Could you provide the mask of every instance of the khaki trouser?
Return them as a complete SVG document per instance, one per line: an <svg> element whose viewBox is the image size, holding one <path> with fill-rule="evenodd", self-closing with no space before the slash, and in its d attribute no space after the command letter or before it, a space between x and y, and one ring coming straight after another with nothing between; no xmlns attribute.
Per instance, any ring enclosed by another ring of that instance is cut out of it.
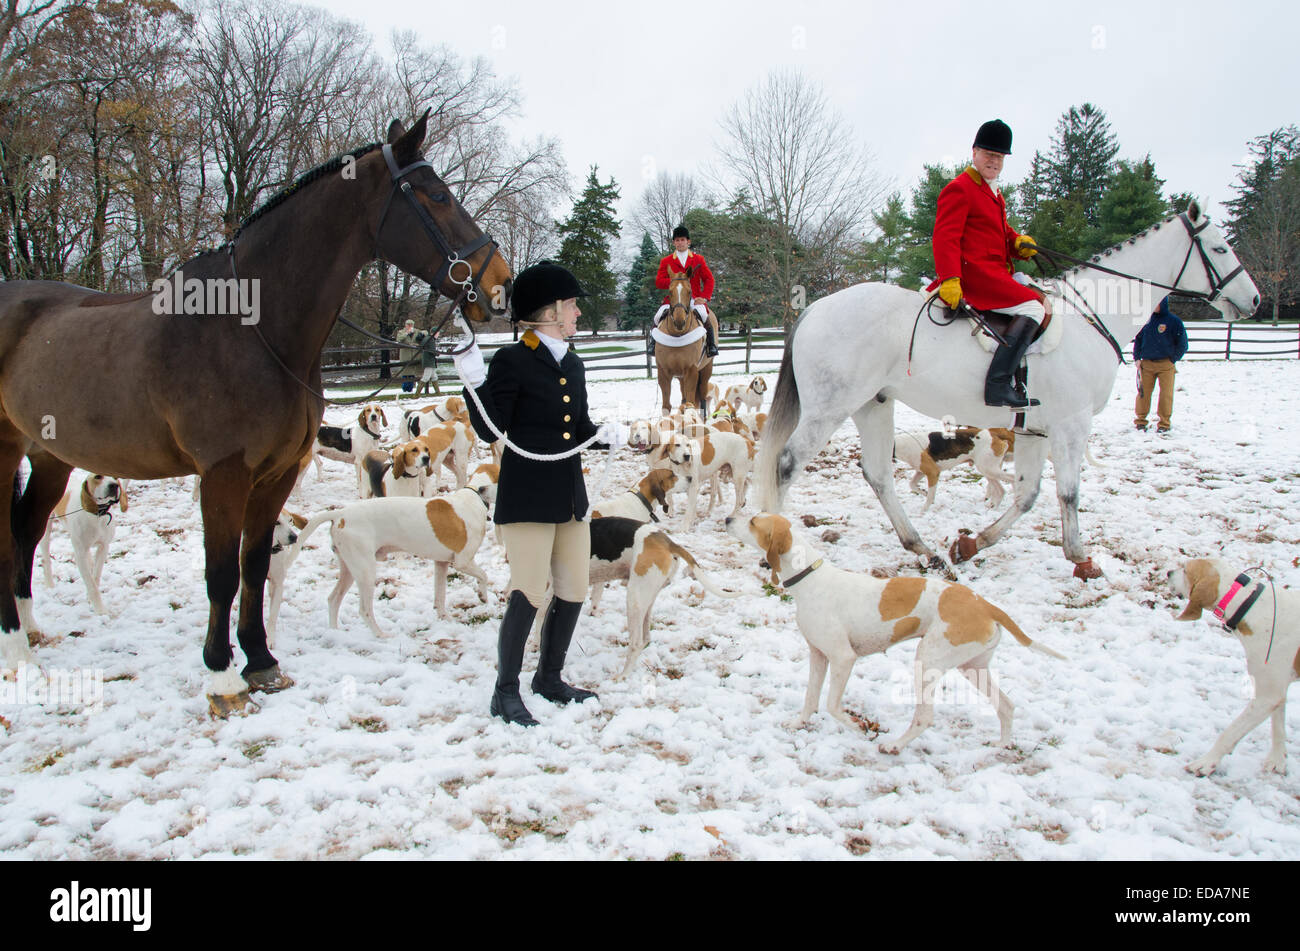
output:
<svg viewBox="0 0 1300 951"><path fill-rule="evenodd" d="M549 578L553 578L555 598L576 603L586 601L589 585L590 559L590 524L574 519L562 524L525 522L501 524L500 528L511 571L509 590L520 590L535 608L541 607Z"/></svg>
<svg viewBox="0 0 1300 951"><path fill-rule="evenodd" d="M1163 430L1169 429L1173 408L1175 377L1176 372L1174 362L1167 359L1160 360L1141 360L1139 366L1140 389L1137 396L1135 408L1135 426L1146 427L1154 389L1158 380L1160 393L1157 405L1158 429Z"/></svg>

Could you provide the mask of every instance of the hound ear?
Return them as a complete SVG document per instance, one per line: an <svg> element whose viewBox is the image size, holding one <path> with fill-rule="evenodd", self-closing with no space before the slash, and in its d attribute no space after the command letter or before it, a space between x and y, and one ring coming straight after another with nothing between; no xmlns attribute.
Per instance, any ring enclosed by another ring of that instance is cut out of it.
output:
<svg viewBox="0 0 1300 951"><path fill-rule="evenodd" d="M385 428L387 428L389 424L386 413L382 407L380 407L380 411L381 419Z"/></svg>
<svg viewBox="0 0 1300 951"><path fill-rule="evenodd" d="M1213 605L1217 599L1217 583L1208 578L1202 578L1193 585L1189 594L1188 603L1176 620L1187 621L1199 619L1203 611Z"/></svg>
<svg viewBox="0 0 1300 951"><path fill-rule="evenodd" d="M404 477L406 469L405 462L405 452L404 447L400 446L394 449L391 453L392 467L392 472L395 478L399 478Z"/></svg>
<svg viewBox="0 0 1300 951"><path fill-rule="evenodd" d="M772 573L771 577L773 586L779 584L779 578L778 571L780 564L781 555L790 550L793 544L793 535L788 525L781 524L769 518L767 530L766 559Z"/></svg>
<svg viewBox="0 0 1300 951"><path fill-rule="evenodd" d="M119 507L121 512L124 513L128 512L128 499L125 486L124 486L119 479L118 485L119 489Z"/></svg>
<svg viewBox="0 0 1300 951"><path fill-rule="evenodd" d="M287 514L294 526L300 530L306 527L308 519L300 515L290 512L285 514Z"/></svg>

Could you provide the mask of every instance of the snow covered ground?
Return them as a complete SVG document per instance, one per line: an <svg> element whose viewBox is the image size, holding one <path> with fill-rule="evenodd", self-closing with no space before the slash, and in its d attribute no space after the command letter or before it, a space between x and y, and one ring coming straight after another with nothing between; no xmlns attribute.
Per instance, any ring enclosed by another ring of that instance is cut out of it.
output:
<svg viewBox="0 0 1300 951"><path fill-rule="evenodd" d="M338 630L327 629L325 598L336 576L326 532L315 535L290 574L276 654L297 686L261 700L260 712L222 723L208 718L200 650L206 619L200 523L188 480L134 485L102 583L111 618L90 614L64 532L55 535L56 587L36 586L36 611L50 640L36 651L44 669L103 672L102 709L81 703L0 705L0 856L8 858L759 858L1294 858L1300 854L1300 765L1287 778L1261 774L1269 731L1255 729L1207 780L1184 772L1246 704L1250 691L1240 645L1205 622L1180 623L1163 575L1183 557L1220 554L1239 566L1266 565L1280 583L1300 580L1296 497L1300 478L1300 360L1262 363L1184 363L1171 437L1133 431L1131 368L1122 369L1113 399L1096 422L1091 449L1104 466L1084 468L1081 527L1107 577L1085 584L1069 576L1050 473L1035 511L961 572L963 581L1010 613L1031 636L1071 657L1067 663L1027 651L1005 636L993 667L1016 706L1015 749L997 750L993 711L953 681L932 728L897 758L880 754L877 739L821 715L796 733L781 725L799 709L807 678L807 651L788 601L763 592L756 554L721 533L721 510L678 538L722 584L747 594L725 602L680 577L657 599L651 645L628 683L611 681L623 663L623 589L607 591L601 615L582 619L566 673L573 682L599 689L601 703L561 709L523 692L542 725L529 731L488 717L500 600L482 605L465 578L449 583L450 621L434 616L431 566L400 555L380 565L379 622L394 634L381 642L370 636L349 593ZM786 513L817 520L807 535L842 568L915 570L855 467L857 437L849 423L791 491ZM845 695L848 708L894 736L910 722L911 642L859 661ZM935 507L921 516L922 495L904 494L920 532L936 547L991 521L981 484L962 468L943 477ZM657 400L653 382L593 382L594 417L649 414ZM352 497L352 472L329 462L324 484L309 477L296 511L314 512ZM490 536L478 556L501 598L508 574L502 553ZM608 495L640 477L640 459L621 456ZM1291 750L1300 745L1300 716L1291 714ZM904 409L899 428L925 424Z"/></svg>

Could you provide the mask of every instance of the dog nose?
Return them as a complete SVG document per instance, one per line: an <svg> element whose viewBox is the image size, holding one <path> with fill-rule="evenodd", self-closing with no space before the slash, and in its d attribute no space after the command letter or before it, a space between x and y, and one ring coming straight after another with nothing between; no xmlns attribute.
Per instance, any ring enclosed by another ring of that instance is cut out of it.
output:
<svg viewBox="0 0 1300 951"><path fill-rule="evenodd" d="M727 516L725 519L725 525L729 527L733 520L734 516Z"/></svg>

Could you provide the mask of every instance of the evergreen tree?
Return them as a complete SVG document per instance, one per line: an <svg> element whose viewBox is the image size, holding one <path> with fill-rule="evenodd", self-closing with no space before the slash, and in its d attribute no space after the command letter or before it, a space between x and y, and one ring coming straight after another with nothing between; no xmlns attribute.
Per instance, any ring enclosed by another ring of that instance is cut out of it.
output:
<svg viewBox="0 0 1300 951"><path fill-rule="evenodd" d="M1227 203L1231 216L1227 229L1232 236L1237 254L1256 283L1276 325L1281 307L1300 299L1300 131L1294 126L1286 126L1251 140L1249 148L1256 160L1248 166L1240 167L1239 183L1233 186L1238 196Z"/></svg>
<svg viewBox="0 0 1300 951"><path fill-rule="evenodd" d="M1250 225L1250 220L1262 197L1279 178L1284 168L1300 154L1300 129L1290 124L1257 137L1250 142L1248 148L1254 159L1249 165L1239 166L1239 183L1232 185L1237 197L1225 203L1230 216L1227 226L1228 236L1234 240Z"/></svg>
<svg viewBox="0 0 1300 951"><path fill-rule="evenodd" d="M658 308L661 296L655 285L658 263L662 255L648 232L644 232L639 252L629 269L623 295L624 307L619 318L619 328L623 330L639 330L648 326Z"/></svg>
<svg viewBox="0 0 1300 951"><path fill-rule="evenodd" d="M1160 194L1164 181L1156 176L1154 166L1149 155L1140 162L1128 162L1121 159L1098 208L1098 224L1089 241L1089 252L1093 253L1116 244L1162 220L1168 213L1168 206Z"/></svg>
<svg viewBox="0 0 1300 951"><path fill-rule="evenodd" d="M902 256L910 241L909 221L901 194L896 192L888 198L882 211L872 213L872 220L879 233L876 238L862 243L854 256L850 266L860 274L861 280L889 282L899 277L902 269Z"/></svg>
<svg viewBox="0 0 1300 951"><path fill-rule="evenodd" d="M937 212L937 201L941 190L961 172L962 168L926 164L921 180L913 190L910 200L910 210L907 216L907 237L906 246L900 256L900 273L898 285L917 290L935 276L935 270L932 243L933 230Z"/></svg>
<svg viewBox="0 0 1300 951"><path fill-rule="evenodd" d="M720 320L733 320L752 326L779 324L787 301L781 282L776 248L780 247L780 226L755 208L747 194L741 189L723 210L695 209L686 214L685 223L693 237L693 249L704 255L715 278L716 286L712 307Z"/></svg>
<svg viewBox="0 0 1300 951"><path fill-rule="evenodd" d="M1081 107L1070 107L1059 120L1051 144L1052 152L1046 159L1046 181L1048 197L1071 199L1079 204L1088 225L1097 226L1101 201L1112 174L1119 145L1102 110L1085 102Z"/></svg>
<svg viewBox="0 0 1300 951"><path fill-rule="evenodd" d="M615 276L610 269L610 241L618 238L620 226L614 215L614 205L620 194L613 179L602 185L597 177L597 167L593 165L584 189L566 221L557 224L557 231L563 237L557 260L572 272L589 295L580 302L581 325L595 333L601 329L606 317L616 312L618 305Z"/></svg>

